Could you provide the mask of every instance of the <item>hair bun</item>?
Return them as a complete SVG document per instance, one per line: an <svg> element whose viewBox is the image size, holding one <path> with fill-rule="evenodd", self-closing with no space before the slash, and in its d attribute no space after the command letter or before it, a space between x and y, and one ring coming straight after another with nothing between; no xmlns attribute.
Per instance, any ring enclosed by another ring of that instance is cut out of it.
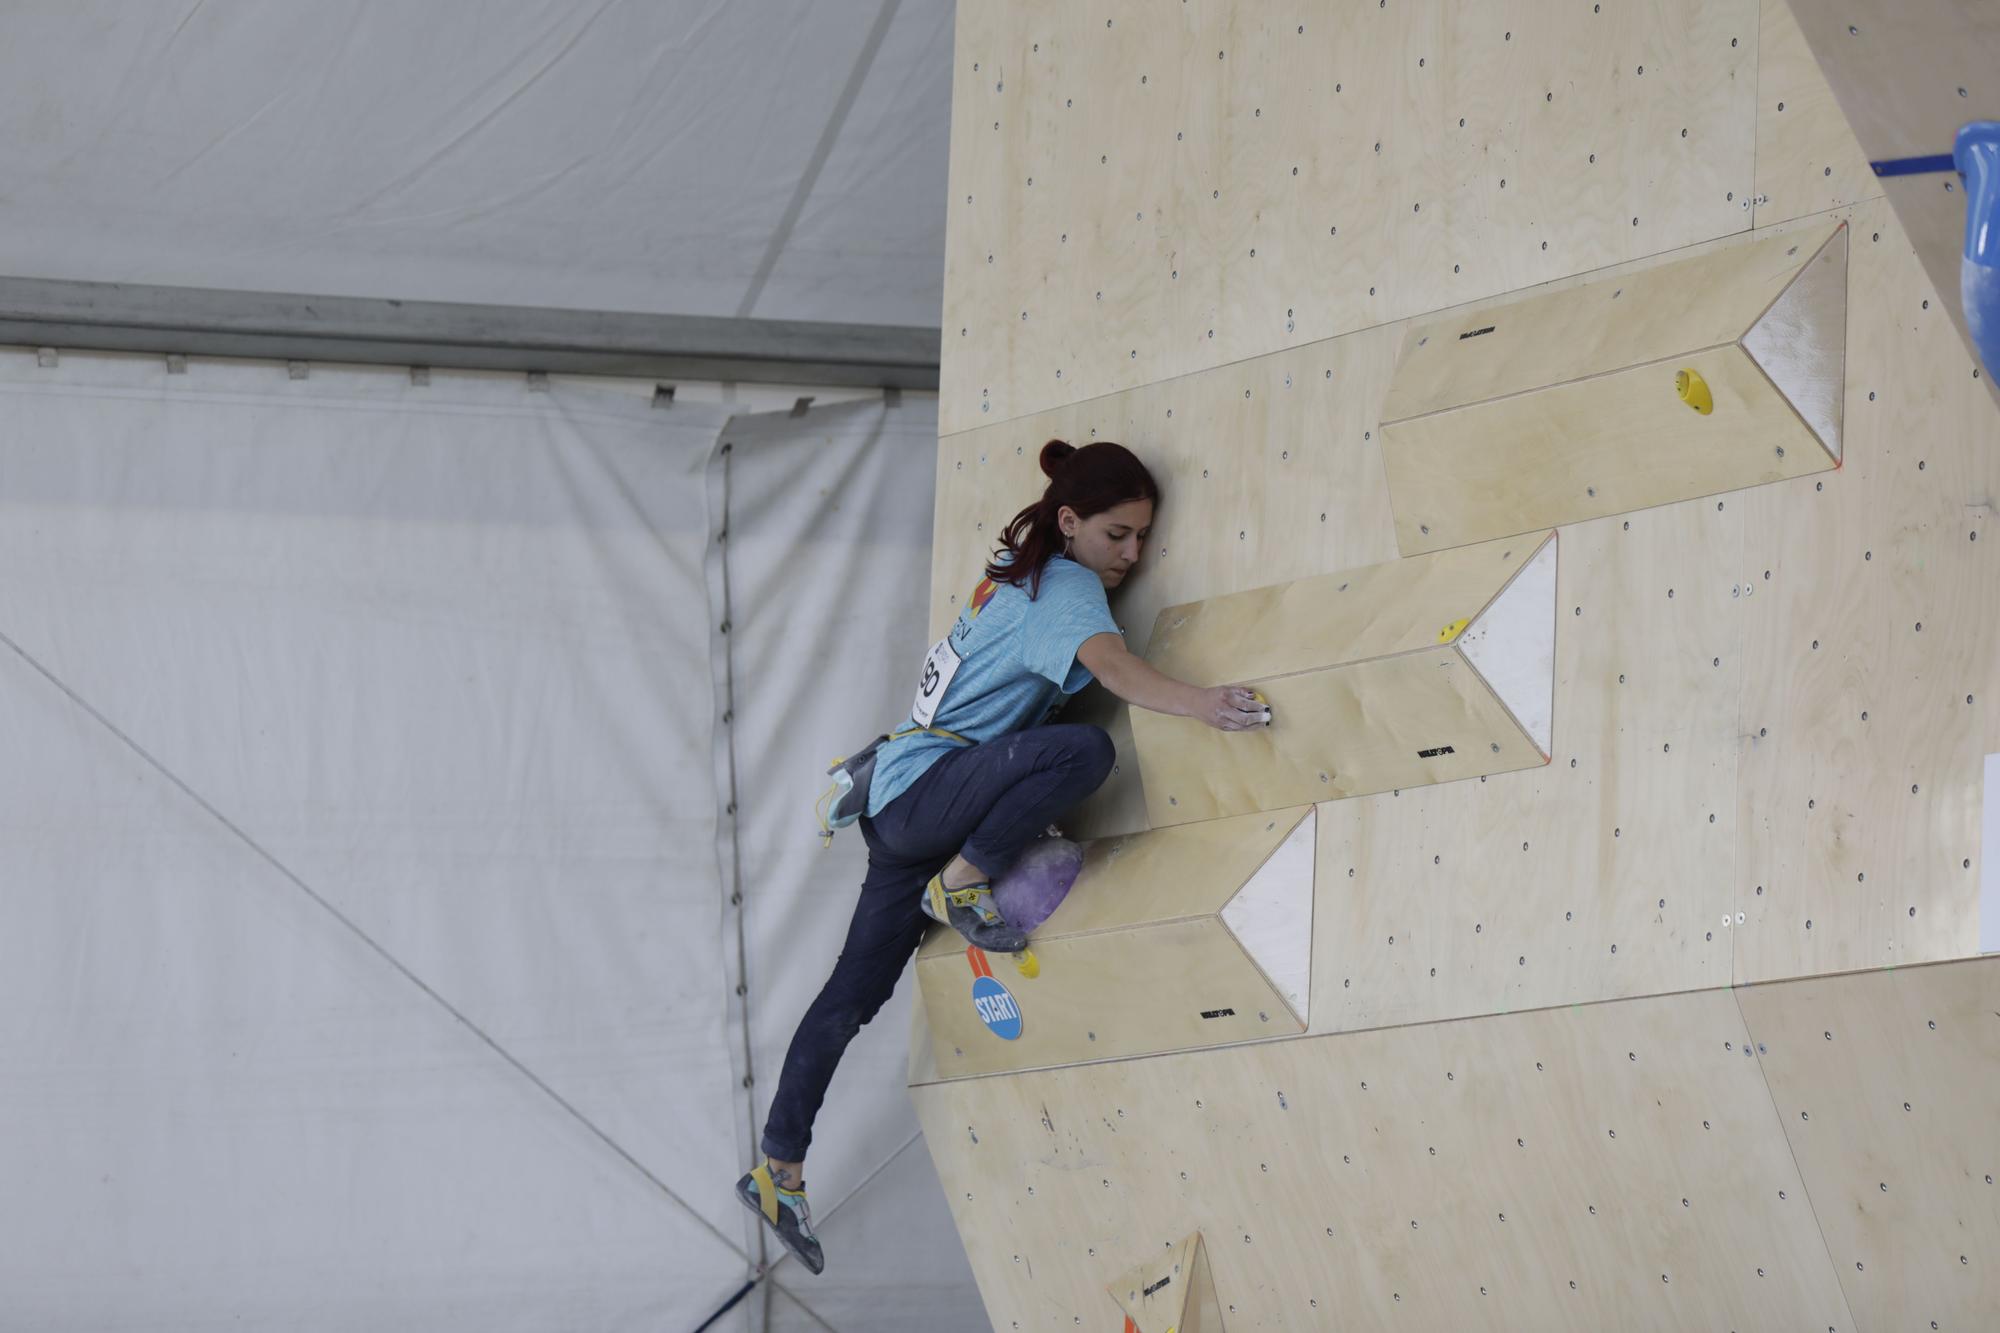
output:
<svg viewBox="0 0 2000 1333"><path fill-rule="evenodd" d="M1060 465L1075 453L1076 449L1067 442L1059 439L1051 439L1043 447L1040 454L1040 467L1046 476L1054 478Z"/></svg>

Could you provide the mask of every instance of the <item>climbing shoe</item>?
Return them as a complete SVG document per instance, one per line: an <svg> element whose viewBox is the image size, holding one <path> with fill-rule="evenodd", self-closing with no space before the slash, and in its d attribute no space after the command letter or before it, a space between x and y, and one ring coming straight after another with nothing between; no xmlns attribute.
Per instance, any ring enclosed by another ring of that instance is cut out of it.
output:
<svg viewBox="0 0 2000 1333"><path fill-rule="evenodd" d="M1025 932L1005 922L993 904L990 883L978 883L958 889L945 889L941 872L931 878L924 890L922 905L926 915L955 929L973 944L989 952L1012 953L1025 949L1028 937Z"/></svg>
<svg viewBox="0 0 2000 1333"><path fill-rule="evenodd" d="M824 1263L821 1245L812 1231L808 1204L804 1191L787 1189L774 1182L767 1159L738 1180L736 1190L739 1200L772 1228L781 1243L816 1275L823 1271Z"/></svg>

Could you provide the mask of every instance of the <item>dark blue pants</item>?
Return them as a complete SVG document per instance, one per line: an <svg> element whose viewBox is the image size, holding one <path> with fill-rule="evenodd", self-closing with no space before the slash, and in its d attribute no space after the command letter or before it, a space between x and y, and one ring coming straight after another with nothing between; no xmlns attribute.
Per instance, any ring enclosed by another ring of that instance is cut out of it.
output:
<svg viewBox="0 0 2000 1333"><path fill-rule="evenodd" d="M1060 724L1032 728L946 754L876 816L857 821L869 852L869 865L843 948L827 982L802 1019L789 1048L761 1141L764 1154L782 1161L803 1161L810 1145L812 1125L846 1046L892 994L905 964L933 923L920 906L925 885L961 851L972 864L996 879L1044 828L1099 787L1110 772L1115 749L1103 729L1090 725Z"/></svg>

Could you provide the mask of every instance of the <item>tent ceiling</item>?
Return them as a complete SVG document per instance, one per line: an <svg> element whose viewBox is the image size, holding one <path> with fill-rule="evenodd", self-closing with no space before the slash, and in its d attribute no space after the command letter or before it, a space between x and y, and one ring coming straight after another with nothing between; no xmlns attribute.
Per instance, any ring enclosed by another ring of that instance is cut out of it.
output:
<svg viewBox="0 0 2000 1333"><path fill-rule="evenodd" d="M941 300L952 23L949 0L693 2L686 0L429 0L420 7L351 0L192 0L139 6L110 0L32 0L12 9L1 61L0 275L569 309L936 327Z"/></svg>

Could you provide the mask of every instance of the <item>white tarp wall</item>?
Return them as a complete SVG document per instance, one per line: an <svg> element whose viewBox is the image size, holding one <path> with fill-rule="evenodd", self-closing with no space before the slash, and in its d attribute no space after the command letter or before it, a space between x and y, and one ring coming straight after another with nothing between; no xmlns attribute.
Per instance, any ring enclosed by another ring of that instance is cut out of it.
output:
<svg viewBox="0 0 2000 1333"><path fill-rule="evenodd" d="M197 363L172 376L154 358L64 358L52 370L10 350L0 354L0 1174L0 1329L683 1329L701 1322L755 1271L756 1227L731 1197L793 1023L830 967L858 879L858 838L822 856L806 833L820 767L846 744L896 716L922 643L936 414L923 397L736 421L730 490L737 749L749 970L742 998L719 719L714 586L725 410L560 380L546 393L515 379L316 367L300 382L273 365ZM817 1280L789 1261L752 1295L718 1329L980 1327L977 1303L901 1085L908 984L841 1071L808 1172L834 1268ZM914 1259L938 1279L907 1321L894 1301Z"/></svg>
<svg viewBox="0 0 2000 1333"><path fill-rule="evenodd" d="M420 5L351 0L10 0L0 55L0 275L546 307L936 326L942 297L953 17L951 0L531 0L426 0Z"/></svg>
<svg viewBox="0 0 2000 1333"><path fill-rule="evenodd" d="M736 418L728 427L730 635L740 816L738 848L745 905L758 1130L796 1025L830 971L846 932L867 859L858 828L844 830L823 850L812 808L829 761L906 719L926 646L936 455L935 399L906 398L901 409L860 402L814 410L801 420L779 413ZM852 1044L833 1082L805 1170L828 1260L828 1271L814 1278L788 1258L774 1271L777 1283L801 1297L821 1324L781 1296L772 1311L771 1329L907 1329L941 1333L990 1327L905 1092L914 968L906 967L893 999Z"/></svg>

